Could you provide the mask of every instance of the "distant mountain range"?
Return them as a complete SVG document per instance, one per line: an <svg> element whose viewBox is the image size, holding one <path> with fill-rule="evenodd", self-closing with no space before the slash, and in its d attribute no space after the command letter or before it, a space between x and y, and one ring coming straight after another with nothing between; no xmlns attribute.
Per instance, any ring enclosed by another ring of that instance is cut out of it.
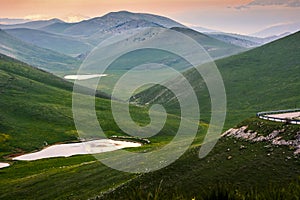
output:
<svg viewBox="0 0 300 200"><path fill-rule="evenodd" d="M251 34L252 36L259 37L270 37L275 36L286 35L294 33L300 30L300 22L296 22L298 23L291 23L276 25L272 26L255 33Z"/></svg>
<svg viewBox="0 0 300 200"><path fill-rule="evenodd" d="M160 26L168 28L175 27L183 27L185 26L168 18L151 14L133 13L125 11L118 12L112 12L105 15L101 17L98 17L76 23L65 23L59 22L51 24L42 28L41 29L46 31L68 35L79 36L90 36L94 34L104 33L108 33L116 31L118 32L126 30L133 28L152 27Z"/></svg>
<svg viewBox="0 0 300 200"><path fill-rule="evenodd" d="M0 41L1 49L1 53L5 54L18 59L31 65L43 68L53 73L59 72L60 76L62 72L68 73L77 69L81 62L89 53L89 52L105 39L115 35L123 35L144 28L171 28L175 31L183 33L191 37L204 47L213 59L224 57L244 51L247 46L240 43L235 43L225 40L203 34L193 30L171 19L164 17L150 14L134 13L123 11L109 13L101 17L98 17L76 23L67 23L57 19L35 21L12 25L0 25L0 27L4 30L0 32L3 36ZM119 63L118 69L124 68L131 64L141 61L141 57L132 55L130 57L130 63ZM165 58L161 58L165 64L171 63L179 67L180 63L169 58L169 62L167 59L167 54ZM181 70L186 67L180 66ZM10 38L5 40L4 38Z"/></svg>
<svg viewBox="0 0 300 200"><path fill-rule="evenodd" d="M44 20L32 21L24 23L17 24L1 25L0 23L0 29L9 29L22 28L37 29L50 25L54 23L65 23L62 20L58 19L53 19L49 20Z"/></svg>
<svg viewBox="0 0 300 200"><path fill-rule="evenodd" d="M18 19L4 18L0 18L0 24L5 25L16 24L25 23L30 21L32 20L22 19Z"/></svg>
<svg viewBox="0 0 300 200"><path fill-rule="evenodd" d="M279 39L284 37L290 35L290 33L285 33L280 35L276 35L268 37L260 38L262 37L248 36L236 34L227 33L217 32L212 32L210 33L205 33L208 35L212 37L230 44L232 44L243 47L248 48L252 48L260 46Z"/></svg>
<svg viewBox="0 0 300 200"><path fill-rule="evenodd" d="M72 37L70 36L60 35L43 31L35 29L21 28L18 28L14 29L9 29L5 30L5 32L19 39L28 43L33 44L37 46L55 51L63 54L70 55L75 57L82 53L90 51L94 46L93 46L86 42L81 39Z"/></svg>
<svg viewBox="0 0 300 200"><path fill-rule="evenodd" d="M125 11L119 12L112 12L103 16L81 21L76 23L68 23L58 19L33 21L11 25L0 25L1 30L0 47L0 53L16 58L31 65L45 69L60 76L77 70L82 60L84 60L89 53L94 48L101 42L110 37L127 34L143 28L169 28L182 33L196 40L209 54L214 60L236 54L251 48L257 47L285 36L287 34L265 38L263 38L218 32L212 32L213 30L201 28L206 33L201 33L191 29L171 19L162 16L140 13L133 13ZM127 68L135 63L139 63L142 58L136 54L130 54L130 63L119 62L118 70ZM168 64L172 63L172 67L186 69L181 63L166 55L160 58L163 64ZM165 54L158 54L161 56Z"/></svg>
<svg viewBox="0 0 300 200"><path fill-rule="evenodd" d="M19 60L21 61L51 72L53 73L58 72L77 69L79 66L78 60L72 57L47 49L36 46L33 44L25 42L14 37L8 34L4 31L0 29L0 53L1 53Z"/></svg>

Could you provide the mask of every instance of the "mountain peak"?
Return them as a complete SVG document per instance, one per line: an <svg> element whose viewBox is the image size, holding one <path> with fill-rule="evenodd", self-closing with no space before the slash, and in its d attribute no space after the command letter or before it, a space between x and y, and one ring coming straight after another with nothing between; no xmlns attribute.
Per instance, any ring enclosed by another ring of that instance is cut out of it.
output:
<svg viewBox="0 0 300 200"><path fill-rule="evenodd" d="M64 23L64 21L58 18L51 18L53 19L49 19L48 21L54 23Z"/></svg>

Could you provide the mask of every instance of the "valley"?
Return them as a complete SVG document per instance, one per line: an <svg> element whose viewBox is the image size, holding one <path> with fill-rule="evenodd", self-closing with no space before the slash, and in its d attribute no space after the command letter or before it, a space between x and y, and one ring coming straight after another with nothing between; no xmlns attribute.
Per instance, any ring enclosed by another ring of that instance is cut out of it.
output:
<svg viewBox="0 0 300 200"><path fill-rule="evenodd" d="M199 32L170 18L152 14L119 11L77 22L65 22L58 19L40 20L17 24L0 24L0 199L198 199L237 199L299 199L300 195L300 142L300 125L290 123L287 117L299 119L299 112L287 113L271 113L266 116L285 118L284 123L259 118L257 113L268 110L297 109L300 100L298 75L300 68L300 33L268 35L272 29L267 29L253 36L211 31ZM160 48L139 48L144 44L154 44L157 34L163 43L174 38L158 35L165 30L190 39L202 49L205 55L197 55L196 48L185 52L188 56L197 57L197 66L193 66L182 56L175 55L176 50L185 47L181 40L166 43L175 49L173 53ZM218 97L211 94L207 80L215 80L216 75L204 70L214 65L220 73L226 94L225 108L212 108L212 103ZM227 111L224 126L217 128L211 116ZM119 55L112 62L106 62L117 52L131 45L138 48L125 54ZM152 83L136 87L129 99L124 99L132 85L152 78ZM200 157L201 147L217 142L204 158ZM117 82L131 70L128 82ZM221 130L208 139L208 130ZM196 69L202 69L209 78L204 76ZM114 96L114 89L119 89L119 96ZM174 76L171 70L177 71L180 76ZM199 110L199 116L190 114ZM269 37L257 37L263 33ZM106 63L110 65L102 73ZM171 156L177 158L168 163ZM160 84L154 84L155 80L160 80ZM199 104L192 104L194 99Z"/></svg>

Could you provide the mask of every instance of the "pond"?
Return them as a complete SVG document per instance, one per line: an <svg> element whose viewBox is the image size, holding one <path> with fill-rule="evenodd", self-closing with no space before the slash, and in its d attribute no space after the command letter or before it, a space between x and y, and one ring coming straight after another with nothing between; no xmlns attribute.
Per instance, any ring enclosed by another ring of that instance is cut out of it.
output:
<svg viewBox="0 0 300 200"><path fill-rule="evenodd" d="M94 78L103 77L107 76L107 74L90 74L86 75L68 75L64 76L64 79L71 80L86 80Z"/></svg>
<svg viewBox="0 0 300 200"><path fill-rule="evenodd" d="M19 156L13 158L13 160L31 161L45 158L62 157L67 157L75 155L91 154L95 154L100 153L112 151L124 148L134 147L138 147L142 145L139 143L122 141L118 141L109 139L102 139L100 140L96 140L84 142L65 144L59 144L51 146L48 147L40 151Z"/></svg>

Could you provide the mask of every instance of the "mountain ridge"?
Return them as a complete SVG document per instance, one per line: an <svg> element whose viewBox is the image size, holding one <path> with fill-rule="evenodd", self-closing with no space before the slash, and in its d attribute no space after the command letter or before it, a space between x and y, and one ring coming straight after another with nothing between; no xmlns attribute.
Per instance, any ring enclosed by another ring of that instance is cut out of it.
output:
<svg viewBox="0 0 300 200"><path fill-rule="evenodd" d="M0 53L4 54L8 56L12 57L34 66L54 72L55 71L60 71L76 69L79 65L79 61L76 59L66 55L58 53L49 49L45 49L23 41L10 35L3 30L0 30Z"/></svg>

